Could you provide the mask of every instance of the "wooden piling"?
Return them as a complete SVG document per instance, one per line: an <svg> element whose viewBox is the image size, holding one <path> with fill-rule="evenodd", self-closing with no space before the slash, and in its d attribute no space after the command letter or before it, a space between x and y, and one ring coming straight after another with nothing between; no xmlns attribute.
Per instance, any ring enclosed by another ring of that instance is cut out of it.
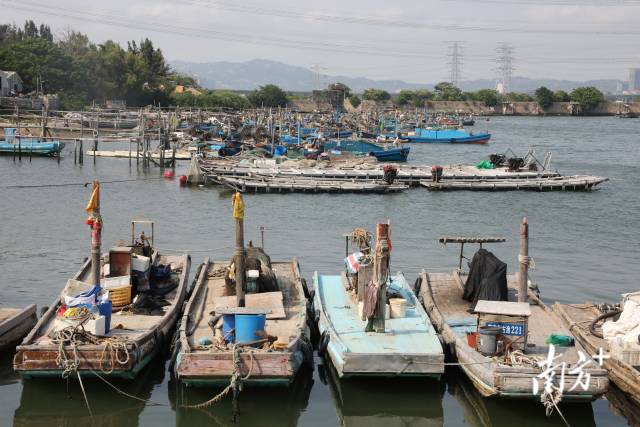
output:
<svg viewBox="0 0 640 427"><path fill-rule="evenodd" d="M235 193L233 200L233 213L236 225L236 245L234 253L235 263L236 298L237 303L237 307L245 307L245 295L244 291L245 281L245 261L244 236L243 223L244 209L242 199L240 193ZM238 203L240 207L237 206Z"/></svg>
<svg viewBox="0 0 640 427"><path fill-rule="evenodd" d="M373 323L373 328L376 333L385 333L385 327L386 303L387 297L386 292L389 273L390 252L389 247L389 223L379 223L376 228L376 244L374 258L374 270L373 279L378 289L378 301L376 313Z"/></svg>
<svg viewBox="0 0 640 427"><path fill-rule="evenodd" d="M528 282L528 266L529 268L528 244L529 230L527 217L524 217L520 225L520 248L518 260L519 262L519 279L518 298L518 302L527 302Z"/></svg>

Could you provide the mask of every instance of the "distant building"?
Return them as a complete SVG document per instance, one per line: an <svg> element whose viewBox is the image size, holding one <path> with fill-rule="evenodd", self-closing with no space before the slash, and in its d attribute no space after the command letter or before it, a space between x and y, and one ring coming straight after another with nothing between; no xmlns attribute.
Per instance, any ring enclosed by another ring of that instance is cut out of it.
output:
<svg viewBox="0 0 640 427"><path fill-rule="evenodd" d="M636 92L640 92L640 68L631 68L629 74L629 86L628 90L633 93Z"/></svg>
<svg viewBox="0 0 640 427"><path fill-rule="evenodd" d="M22 93L23 89L23 82L21 78L17 72L11 71L4 71L0 70L0 96L5 97Z"/></svg>

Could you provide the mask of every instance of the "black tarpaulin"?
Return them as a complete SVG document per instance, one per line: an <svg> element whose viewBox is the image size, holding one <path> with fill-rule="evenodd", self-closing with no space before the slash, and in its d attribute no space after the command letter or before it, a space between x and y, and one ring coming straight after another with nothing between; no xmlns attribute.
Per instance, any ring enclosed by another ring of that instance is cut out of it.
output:
<svg viewBox="0 0 640 427"><path fill-rule="evenodd" d="M474 303L479 300L500 301L508 301L507 279L506 276L507 269L507 265L501 261L490 251L483 249L479 249L474 255L471 262L469 274L464 288L463 299Z"/></svg>

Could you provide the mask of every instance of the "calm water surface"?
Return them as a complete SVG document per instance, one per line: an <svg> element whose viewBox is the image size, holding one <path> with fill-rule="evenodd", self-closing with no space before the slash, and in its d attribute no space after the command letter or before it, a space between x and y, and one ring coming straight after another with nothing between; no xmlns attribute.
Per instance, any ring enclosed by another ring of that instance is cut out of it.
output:
<svg viewBox="0 0 640 427"><path fill-rule="evenodd" d="M618 301L620 293L638 289L640 188L640 120L607 118L496 118L476 126L476 130L490 129L494 136L489 146L411 145L411 163L476 163L508 148L523 154L532 146L541 159L546 151L553 151L552 166L562 172L600 174L611 178L597 191L589 193L476 193L468 192L432 193L418 189L395 195L246 195L245 238L260 241L259 226L266 227L265 246L274 259L297 256L308 280L314 270L333 274L341 268L344 246L342 234L362 225L372 231L376 222L390 218L393 238L392 269L404 271L412 280L422 268L449 270L457 264L457 246L442 248L436 238L446 234L503 235L508 242L490 248L514 270L517 261L518 221L526 215L531 223L530 252L537 264L532 274L547 302ZM60 163L50 159L16 162L10 157L0 158L0 306L48 305L89 253L89 234L83 222L90 189L81 186L15 189L8 186L131 179L135 182L104 184L102 195L105 248L129 237L130 219L144 217L156 220L156 243L163 251L190 250L195 266L206 255L224 259L231 256L234 234L229 192L216 188L179 188L177 181L164 181L157 167L147 171L123 159L85 159L84 166L74 166L72 146ZM559 416L546 417L539 403L482 399L465 378L453 369L442 381L336 381L332 370L317 358L316 371L303 374L289 390L245 390L241 396L241 425L256 426L332 425L395 426L563 426ZM86 390L95 416L93 426L230 425L230 403L226 401L208 410L184 410L180 405L208 400L214 390L183 390L172 381L163 361L156 361L133 383L117 383L125 391L158 404L144 404L116 393L98 382L90 381ZM22 382L10 369L10 355L0 358L0 426L92 426L78 385L60 380ZM604 398L591 404L563 405L562 410L572 426L620 426L628 424Z"/></svg>

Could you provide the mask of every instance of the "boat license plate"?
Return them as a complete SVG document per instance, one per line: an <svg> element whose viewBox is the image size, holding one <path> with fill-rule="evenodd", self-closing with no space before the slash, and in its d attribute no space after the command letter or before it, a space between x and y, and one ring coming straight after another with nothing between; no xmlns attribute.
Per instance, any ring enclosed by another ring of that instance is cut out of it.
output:
<svg viewBox="0 0 640 427"><path fill-rule="evenodd" d="M487 322L485 326L494 327L501 327L503 335L522 336L524 335L524 324L519 324L500 322Z"/></svg>

